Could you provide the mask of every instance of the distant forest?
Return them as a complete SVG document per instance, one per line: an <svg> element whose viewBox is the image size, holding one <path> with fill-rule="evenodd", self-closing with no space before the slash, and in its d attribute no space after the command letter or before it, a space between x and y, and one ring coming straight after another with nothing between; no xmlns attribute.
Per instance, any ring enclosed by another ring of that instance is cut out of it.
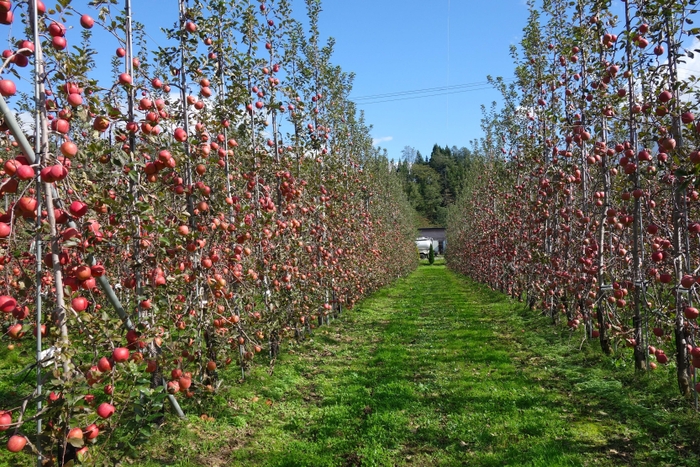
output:
<svg viewBox="0 0 700 467"><path fill-rule="evenodd" d="M407 146L403 149L401 159L398 163L397 172L403 184L404 190L411 204L418 213L417 227L444 227L446 223L448 207L454 203L461 193L468 175L472 173L473 166L478 163L473 156L472 152L469 148L443 147L435 144L428 158L412 147Z"/></svg>

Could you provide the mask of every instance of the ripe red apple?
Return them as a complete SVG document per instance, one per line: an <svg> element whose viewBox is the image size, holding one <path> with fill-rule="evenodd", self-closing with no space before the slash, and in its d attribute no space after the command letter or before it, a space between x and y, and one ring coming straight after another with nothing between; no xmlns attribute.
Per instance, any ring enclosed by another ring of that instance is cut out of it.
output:
<svg viewBox="0 0 700 467"><path fill-rule="evenodd" d="M17 304L16 300L12 297L5 295L0 296L0 310L4 313L10 313L16 308Z"/></svg>
<svg viewBox="0 0 700 467"><path fill-rule="evenodd" d="M83 99L81 95L76 93L72 93L74 94L69 94L68 99L67 98L69 104L73 107L75 107L79 106L83 104Z"/></svg>
<svg viewBox="0 0 700 467"><path fill-rule="evenodd" d="M64 50L67 46L67 41L65 37L61 36L56 36L52 37L52 45L54 49L59 50Z"/></svg>
<svg viewBox="0 0 700 467"><path fill-rule="evenodd" d="M75 311L80 312L84 311L88 308L89 304L89 301L84 297L80 296L75 298L71 301L71 306Z"/></svg>
<svg viewBox="0 0 700 467"><path fill-rule="evenodd" d="M81 26L86 29L91 29L94 25L94 19L90 16L86 14L85 14L81 16L80 21Z"/></svg>
<svg viewBox="0 0 700 467"><path fill-rule="evenodd" d="M10 226L10 225L7 224L3 222L0 222L0 238L6 238L10 236L12 230Z"/></svg>
<svg viewBox="0 0 700 467"><path fill-rule="evenodd" d="M12 417L10 412L3 411L1 412L0 413L0 431L5 431L10 428L10 424L12 423Z"/></svg>
<svg viewBox="0 0 700 467"><path fill-rule="evenodd" d="M97 366L100 371L103 372L107 372L111 371L112 367L111 363L109 361L106 357L102 357L98 362Z"/></svg>
<svg viewBox="0 0 700 467"><path fill-rule="evenodd" d="M12 24L14 15L12 11L10 10L6 10L8 11L0 11L0 24L3 24L8 25Z"/></svg>
<svg viewBox="0 0 700 467"><path fill-rule="evenodd" d="M62 118L59 118L51 122L51 129L57 132L64 134L68 133L70 130L70 124L66 119Z"/></svg>
<svg viewBox="0 0 700 467"><path fill-rule="evenodd" d="M688 319L696 319L700 314L700 313L697 308L691 307L685 307L684 312L685 317Z"/></svg>
<svg viewBox="0 0 700 467"><path fill-rule="evenodd" d="M681 280L681 284L684 288L688 289L694 285L695 281L695 280L694 276L690 275L684 275Z"/></svg>
<svg viewBox="0 0 700 467"><path fill-rule="evenodd" d="M167 389L168 393L174 394L180 391L179 382L177 381L169 381L167 384Z"/></svg>
<svg viewBox="0 0 700 467"><path fill-rule="evenodd" d="M82 429L78 427L73 427L75 428L70 429L67 436L68 442L70 442L70 440L74 440L78 441L83 439L83 433Z"/></svg>
<svg viewBox="0 0 700 467"><path fill-rule="evenodd" d="M191 377L185 376L181 376L178 381L180 388L185 390L189 389L192 383Z"/></svg>
<svg viewBox="0 0 700 467"><path fill-rule="evenodd" d="M106 271L105 267L101 264L96 264L90 267L92 277L100 277L104 275ZM99 224L98 227L94 227L97 229L92 231L97 235L99 232Z"/></svg>
<svg viewBox="0 0 700 467"><path fill-rule="evenodd" d="M88 205L82 201L76 200L71 203L69 207L69 211L71 215L78 218L83 216L87 213L88 209Z"/></svg>
<svg viewBox="0 0 700 467"><path fill-rule="evenodd" d="M9 97L16 94L16 86L14 82L8 79L2 79L0 82L0 94L5 97Z"/></svg>
<svg viewBox="0 0 700 467"><path fill-rule="evenodd" d="M112 355L113 360L116 362L124 362L128 360L130 354L128 349L123 347L119 347L114 349Z"/></svg>
<svg viewBox="0 0 700 467"><path fill-rule="evenodd" d="M185 142L187 139L187 134L184 129L183 129L179 127L174 130L174 137L177 141L181 142Z"/></svg>
<svg viewBox="0 0 700 467"><path fill-rule="evenodd" d="M121 73L118 78L119 83L123 85L131 85L132 83L132 78L130 74L126 73Z"/></svg>
<svg viewBox="0 0 700 467"><path fill-rule="evenodd" d="M658 97L659 102L663 103L667 103L668 102L673 98L673 94L669 91L668 90L661 92Z"/></svg>
<svg viewBox="0 0 700 467"><path fill-rule="evenodd" d="M97 409L97 413L101 418L106 419L113 415L115 412L115 407L107 402L103 402L105 403L100 404Z"/></svg>
<svg viewBox="0 0 700 467"><path fill-rule="evenodd" d="M66 27L62 24L61 24L54 21L48 26L48 31L51 36L64 36L66 32Z"/></svg>
<svg viewBox="0 0 700 467"><path fill-rule="evenodd" d="M85 437L86 439L90 440L94 439L98 436L100 431L97 425L93 423L87 426L84 431Z"/></svg>
<svg viewBox="0 0 700 467"><path fill-rule="evenodd" d="M66 142L62 143L60 149L63 156L69 159L77 155L78 149L77 145L74 142L70 141L64 141Z"/></svg>
<svg viewBox="0 0 700 467"><path fill-rule="evenodd" d="M27 440L24 436L20 435L14 435L9 438L7 444L7 448L9 451L14 453L22 451L27 444Z"/></svg>
<svg viewBox="0 0 700 467"><path fill-rule="evenodd" d="M34 169L30 166L26 165L20 165L17 169L15 174L18 179L24 181L33 179L35 175Z"/></svg>
<svg viewBox="0 0 700 467"><path fill-rule="evenodd" d="M665 273L663 273L659 275L659 282L665 284L671 283L673 277L671 274Z"/></svg>

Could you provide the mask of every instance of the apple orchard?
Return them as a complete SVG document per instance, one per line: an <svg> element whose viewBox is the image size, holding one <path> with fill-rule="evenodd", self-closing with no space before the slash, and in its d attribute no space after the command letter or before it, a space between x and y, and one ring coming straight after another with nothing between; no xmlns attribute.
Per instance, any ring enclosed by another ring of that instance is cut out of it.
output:
<svg viewBox="0 0 700 467"><path fill-rule="evenodd" d="M700 365L700 337L698 333L700 274L700 124L696 118L700 88L692 71L700 30L693 25L698 16L696 0L544 1L538 10L532 2L520 49L513 49L516 81L510 86L503 80L492 80L502 90L504 107L485 114L483 125L485 136L479 148L483 164L480 176L472 178L469 192L453 211L448 233L450 263L455 269L516 297L525 298L530 307L569 327L572 334L599 344L604 353L631 356L636 370L668 370L670 382L676 380L681 394L691 399L700 389L696 372Z"/></svg>
<svg viewBox="0 0 700 467"><path fill-rule="evenodd" d="M240 379L256 361L272 365L283 342L301 339L372 291L410 271L417 265L411 210L386 160L373 148L368 126L348 98L353 78L331 62L333 43L319 44L319 2L307 0L307 24L295 19L286 0L185 0L161 2L163 8L179 9L179 21L166 31L168 44L154 48L128 0L97 2L0 1L0 26L7 34L0 85L2 115L0 201L0 317L4 329L2 359L16 363L13 392L0 402L0 429L17 463L37 457L47 465L78 463L114 465L114 459L148 437L149 427L163 416L175 416L217 393L224 373ZM111 56L111 70L96 69L96 56ZM92 34L99 30L108 36L96 49Z"/></svg>

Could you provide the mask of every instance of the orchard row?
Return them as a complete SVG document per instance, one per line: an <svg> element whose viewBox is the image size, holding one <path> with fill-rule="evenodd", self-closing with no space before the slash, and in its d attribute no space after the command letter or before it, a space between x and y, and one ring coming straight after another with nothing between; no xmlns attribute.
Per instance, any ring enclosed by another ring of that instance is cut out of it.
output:
<svg viewBox="0 0 700 467"><path fill-rule="evenodd" d="M598 339L603 351L609 354L619 347L628 347L638 370L655 369L659 364L675 366L680 393L691 397L696 383L696 368L700 368L700 340L698 336L698 291L700 287L700 169L700 126L695 118L700 90L692 70L700 30L692 25L697 18L696 0L588 1L545 0L538 10L533 1L520 50L514 50L516 83L509 86L502 80L493 80L503 93L505 108L484 115L485 136L477 149L482 157L484 176L475 176L468 192L451 214L450 266L515 297L525 297L531 306L566 324L574 332L580 328L589 339Z"/></svg>
<svg viewBox="0 0 700 467"><path fill-rule="evenodd" d="M0 313L7 349L5 360L18 362L16 368L4 367L15 378L0 385L13 389L2 397L0 429L6 433L10 452L27 452L54 466L71 461L109 465L147 437L151 424L163 416L168 404L179 414L183 399L191 406L218 391L223 367L235 366L243 378L254 360L274 361L284 340L299 340L373 290L412 270L416 265L411 212L385 158L378 155L362 116L348 98L353 78L331 62L333 43L319 44L319 1L307 0L308 31L294 18L287 0L206 0L158 2L160 9L179 9L179 22L166 32L169 44L152 49L149 31L132 17L131 1L82 3L60 0L53 6L32 0L23 2L0 1L0 23L10 25L12 37L5 50L0 91L16 112L3 105L0 235ZM94 66L103 54L113 54L111 71Z"/></svg>

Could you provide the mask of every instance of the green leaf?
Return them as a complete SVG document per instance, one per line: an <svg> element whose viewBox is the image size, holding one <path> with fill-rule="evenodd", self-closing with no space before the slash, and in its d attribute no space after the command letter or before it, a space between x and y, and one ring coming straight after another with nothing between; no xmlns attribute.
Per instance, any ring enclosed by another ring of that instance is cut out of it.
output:
<svg viewBox="0 0 700 467"><path fill-rule="evenodd" d="M84 446L84 440L81 436L81 438L68 438L67 441L69 444L76 448L80 448Z"/></svg>

